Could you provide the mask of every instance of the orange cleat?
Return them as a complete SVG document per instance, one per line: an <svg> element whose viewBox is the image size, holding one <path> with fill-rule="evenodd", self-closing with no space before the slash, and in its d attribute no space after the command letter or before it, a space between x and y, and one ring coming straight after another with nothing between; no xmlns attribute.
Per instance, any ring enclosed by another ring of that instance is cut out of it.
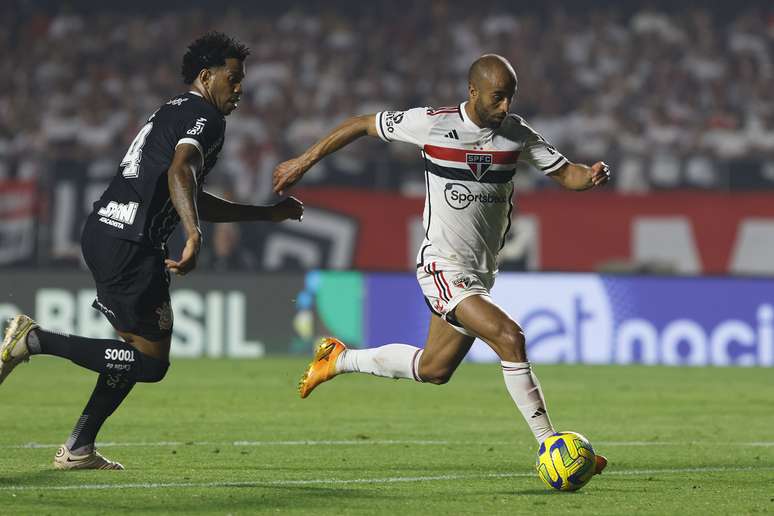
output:
<svg viewBox="0 0 774 516"><path fill-rule="evenodd" d="M315 349L314 359L309 365L299 382L298 388L301 398L306 398L316 386L338 375L335 368L337 359L341 353L347 349L345 345L338 339L331 337L327 337L322 339Z"/></svg>
<svg viewBox="0 0 774 516"><path fill-rule="evenodd" d="M608 463L607 458L601 455L596 455L595 460L595 475L601 474L606 467Z"/></svg>

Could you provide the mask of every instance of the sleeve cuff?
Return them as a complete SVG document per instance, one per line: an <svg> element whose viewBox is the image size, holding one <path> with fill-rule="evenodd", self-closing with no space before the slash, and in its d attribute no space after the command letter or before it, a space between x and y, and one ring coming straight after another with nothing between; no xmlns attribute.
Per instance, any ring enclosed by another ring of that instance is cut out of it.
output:
<svg viewBox="0 0 774 516"><path fill-rule="evenodd" d="M553 173L569 161L564 156L560 156L558 159L549 165L540 169L543 173L547 175Z"/></svg>
<svg viewBox="0 0 774 516"><path fill-rule="evenodd" d="M375 124L378 136L385 142L389 142L391 141L386 135L384 131L383 120L382 122L384 112L380 112L375 115Z"/></svg>
<svg viewBox="0 0 774 516"><path fill-rule="evenodd" d="M204 155L202 147L199 141L193 138L186 137L179 140L175 146L175 150L180 144L191 144L197 148L201 156L202 164L204 163Z"/></svg>

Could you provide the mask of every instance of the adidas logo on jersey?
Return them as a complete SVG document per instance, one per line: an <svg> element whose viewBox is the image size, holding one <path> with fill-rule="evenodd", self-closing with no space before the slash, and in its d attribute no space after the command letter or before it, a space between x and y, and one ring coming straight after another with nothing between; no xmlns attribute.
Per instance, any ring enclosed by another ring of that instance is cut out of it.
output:
<svg viewBox="0 0 774 516"><path fill-rule="evenodd" d="M456 128L445 135L443 136L446 138L454 139L459 140L459 137L457 133Z"/></svg>
<svg viewBox="0 0 774 516"><path fill-rule="evenodd" d="M100 222L122 229L124 228L124 224L133 224L139 204L135 202L131 202L124 204L113 201L110 201L107 206L103 207L98 210L98 215L101 215Z"/></svg>

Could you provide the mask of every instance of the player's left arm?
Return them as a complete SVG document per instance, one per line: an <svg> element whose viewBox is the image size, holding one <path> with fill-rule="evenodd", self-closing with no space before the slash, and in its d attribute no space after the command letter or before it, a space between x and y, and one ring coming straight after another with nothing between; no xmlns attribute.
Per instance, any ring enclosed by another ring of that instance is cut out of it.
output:
<svg viewBox="0 0 774 516"><path fill-rule="evenodd" d="M547 175L564 187L571 190L580 191L606 184L610 179L611 175L610 168L605 162L599 161L590 166L583 164L568 162L555 171Z"/></svg>
<svg viewBox="0 0 774 516"><path fill-rule="evenodd" d="M283 221L288 219L301 220L303 216L303 203L294 197L288 197L273 205L263 206L241 204L228 201L203 190L198 194L197 205L201 220L212 222L268 221L275 222Z"/></svg>

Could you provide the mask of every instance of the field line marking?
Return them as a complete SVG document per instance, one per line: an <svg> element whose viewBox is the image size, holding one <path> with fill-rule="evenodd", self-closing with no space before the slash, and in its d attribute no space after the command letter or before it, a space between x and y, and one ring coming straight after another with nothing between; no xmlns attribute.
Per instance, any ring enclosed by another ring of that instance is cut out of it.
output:
<svg viewBox="0 0 774 516"><path fill-rule="evenodd" d="M502 446L513 445L513 442L497 441L458 441L436 440L394 440L372 439L353 439L351 440L297 440L275 441L252 441L248 440L226 441L169 441L147 442L100 442L96 444L98 448L113 447L162 447L185 446L241 446L250 447L273 446L318 446L322 445L335 446L380 445L454 446L468 446L472 445L493 446ZM598 447L611 446L727 446L752 447L774 447L774 441L743 442L731 443L706 442L702 441L667 442L651 441L596 441L592 444ZM62 444L44 444L31 442L26 444L6 445L0 445L0 449L57 449Z"/></svg>
<svg viewBox="0 0 774 516"><path fill-rule="evenodd" d="M38 485L0 486L0 491L25 491L44 490L51 491L129 489L168 489L201 488L258 487L279 487L313 485L343 485L407 483L483 479L495 479L525 477L536 477L534 472L514 472L512 473L496 473L472 475L468 474L450 475L396 477L341 479L316 479L249 481L221 482L180 482L158 483L88 484L66 485ZM683 468L627 470L605 472L605 476L633 476L663 474L698 473L723 473L757 471L774 471L774 467L755 468L751 467L705 467L701 468Z"/></svg>

